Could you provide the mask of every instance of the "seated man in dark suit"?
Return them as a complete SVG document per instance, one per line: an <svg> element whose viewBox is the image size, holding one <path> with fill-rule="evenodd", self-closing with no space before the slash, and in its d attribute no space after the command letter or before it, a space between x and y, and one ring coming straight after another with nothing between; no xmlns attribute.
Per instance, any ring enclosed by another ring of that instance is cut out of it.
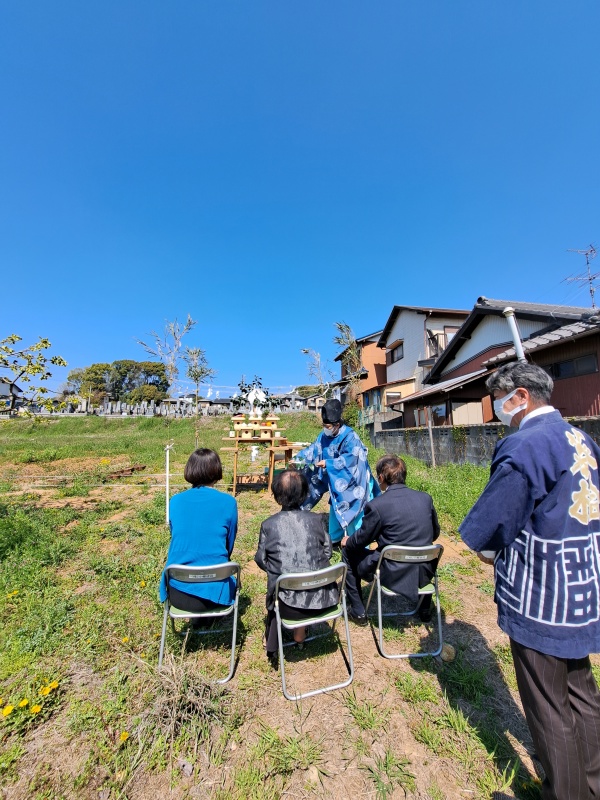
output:
<svg viewBox="0 0 600 800"><path fill-rule="evenodd" d="M367 625L367 620L361 590L361 579L369 582L373 580L381 550L387 545L428 546L439 536L440 528L432 499L429 494L411 489L406 486L406 464L401 458L387 454L377 462L376 471L378 481L383 493L367 503L361 527L351 537L345 536L341 542L343 560L348 566L346 589L350 607L349 617L358 625ZM433 577L436 566L435 562L422 563L417 571L414 565L384 560L382 564L381 580L384 586L416 603L419 587L427 585ZM419 612L422 622L431 619L431 596L424 596ZM365 549L373 542L377 542L377 550Z"/></svg>

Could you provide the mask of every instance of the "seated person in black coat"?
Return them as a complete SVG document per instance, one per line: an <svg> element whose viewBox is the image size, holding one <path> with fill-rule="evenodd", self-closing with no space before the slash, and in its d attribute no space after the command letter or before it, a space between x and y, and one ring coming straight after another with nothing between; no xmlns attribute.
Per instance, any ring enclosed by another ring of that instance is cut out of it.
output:
<svg viewBox="0 0 600 800"><path fill-rule="evenodd" d="M272 489L275 501L283 507L281 511L265 520L261 526L255 562L268 575L266 600L267 614L265 644L268 658L276 657L278 645L276 618L274 608L275 583L280 574L312 571L328 567L332 551L332 545L324 515L299 510L308 495L308 484L305 475L289 468L275 478ZM333 610L339 602L338 586L334 583L321 588L297 591L282 589L279 594L280 617L292 620L300 620L312 617L317 612ZM306 636L305 627L294 629L294 640L300 644Z"/></svg>
<svg viewBox="0 0 600 800"><path fill-rule="evenodd" d="M439 536L440 528L432 499L429 494L411 489L406 486L406 464L400 457L387 455L378 461L375 472L383 493L367 503L361 527L353 535L342 540L342 558L348 566L346 589L350 607L350 618L359 625L366 625L367 621L361 590L361 579L369 582L373 580L381 550L387 545L424 546L430 545ZM381 569L381 579L384 586L416 603L419 588L428 584L435 574L436 562L425 562L416 569L415 565L384 560ZM431 596L424 596L419 612L421 619L427 622L431 617ZM373 542L377 542L377 550L366 549Z"/></svg>

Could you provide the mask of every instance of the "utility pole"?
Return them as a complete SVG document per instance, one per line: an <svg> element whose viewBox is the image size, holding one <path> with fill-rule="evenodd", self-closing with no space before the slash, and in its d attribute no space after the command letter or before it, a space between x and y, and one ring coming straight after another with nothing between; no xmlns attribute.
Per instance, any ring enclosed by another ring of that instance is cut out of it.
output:
<svg viewBox="0 0 600 800"><path fill-rule="evenodd" d="M570 277L565 279L565 282L588 283L591 300L591 306L595 311L597 308L595 302L595 294L596 288L593 282L600 277L600 272L593 274L591 272L590 262L596 257L597 251L592 243L587 250L580 249L568 249L567 252L573 252L585 256L586 260L586 266L587 274Z"/></svg>
<svg viewBox="0 0 600 800"><path fill-rule="evenodd" d="M170 521L169 512L170 490L170 452L174 446L173 439L164 447L165 455L165 485L166 507L165 511L166 513L166 523L168 526Z"/></svg>

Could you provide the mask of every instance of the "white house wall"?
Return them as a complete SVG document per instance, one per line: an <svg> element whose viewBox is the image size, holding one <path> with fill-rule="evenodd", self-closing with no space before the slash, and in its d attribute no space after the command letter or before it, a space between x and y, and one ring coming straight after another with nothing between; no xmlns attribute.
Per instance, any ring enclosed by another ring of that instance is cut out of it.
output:
<svg viewBox="0 0 600 800"><path fill-rule="evenodd" d="M503 317L488 315L483 318L472 334L470 339L464 342L454 358L443 369L442 376L455 369L478 354L491 347L505 344L509 348L513 343L507 320ZM540 330L548 326L550 320L546 319L536 321L517 319L519 331L522 339L528 338Z"/></svg>
<svg viewBox="0 0 600 800"><path fill-rule="evenodd" d="M436 316L428 317L424 314L406 310L400 312L396 321L387 339L390 346L399 341L404 343L404 357L400 360L387 366L387 382L391 383L415 377L417 381L417 390L422 386L423 370L419 367L417 362L427 358L425 327L435 332L443 332L445 326L457 326L456 318L448 318Z"/></svg>

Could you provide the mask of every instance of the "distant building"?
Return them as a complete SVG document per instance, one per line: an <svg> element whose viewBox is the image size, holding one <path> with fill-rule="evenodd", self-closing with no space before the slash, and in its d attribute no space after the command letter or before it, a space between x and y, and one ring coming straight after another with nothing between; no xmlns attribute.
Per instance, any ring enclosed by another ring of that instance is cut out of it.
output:
<svg viewBox="0 0 600 800"><path fill-rule="evenodd" d="M348 401L348 389L354 377L358 385L359 404L364 408L372 408L380 411L382 390L386 382L386 365L385 354L377 346L382 330L374 333L356 339L361 361L361 368L355 375L349 375L343 358L348 350L344 350L336 356L335 361L340 362L341 370L340 380L334 384L340 391L340 399L343 405Z"/></svg>
<svg viewBox="0 0 600 800"><path fill-rule="evenodd" d="M556 381L552 401L565 416L600 414L600 384L598 377L600 319L590 308L496 300L480 297L466 319L431 365L420 389L393 402L392 407L403 412L403 427L424 426L430 412L433 425L455 425L476 424L494 421L492 401L485 387L485 380L498 365L516 359L511 333L503 312L506 307L513 307L526 355L532 361L547 369Z"/></svg>
<svg viewBox="0 0 600 800"><path fill-rule="evenodd" d="M8 377L0 377L0 411L8 412L11 408L15 408L22 404L22 398L23 392L21 388Z"/></svg>

